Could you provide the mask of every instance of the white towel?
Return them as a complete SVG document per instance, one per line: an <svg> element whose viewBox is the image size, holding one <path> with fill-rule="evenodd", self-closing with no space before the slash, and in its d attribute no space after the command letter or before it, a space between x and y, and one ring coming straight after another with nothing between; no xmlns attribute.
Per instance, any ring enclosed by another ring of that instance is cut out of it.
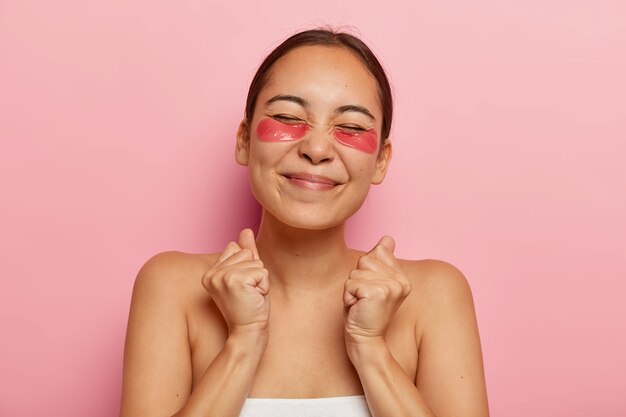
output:
<svg viewBox="0 0 626 417"><path fill-rule="evenodd" d="M239 417L371 417L364 394L357 396L332 397L324 398L288 399L262 398L250 398L246 399Z"/></svg>

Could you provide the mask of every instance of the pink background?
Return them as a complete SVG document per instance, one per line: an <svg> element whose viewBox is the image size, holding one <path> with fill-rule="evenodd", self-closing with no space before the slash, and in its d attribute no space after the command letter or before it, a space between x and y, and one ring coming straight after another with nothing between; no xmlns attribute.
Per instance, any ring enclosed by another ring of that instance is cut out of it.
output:
<svg viewBox="0 0 626 417"><path fill-rule="evenodd" d="M311 2L209 3L195 0L160 2L141 0L85 1L0 0L0 246L2 273L0 280L0 416L115 416L119 408L123 343L133 280L139 268L150 256L165 250L196 252L217 251L242 228L258 224L257 208L248 190L244 169L234 163L234 132L243 112L246 90L257 64L270 49L292 32L324 23L354 25L386 65L395 88L397 110L393 132L395 155L386 182L373 190L366 204L349 224L349 240L356 248L369 249L384 232L395 237L400 258L441 258L461 268L472 286L482 339L492 416L625 416L626 288L626 6L622 0L440 1L377 2L322 0Z"/></svg>

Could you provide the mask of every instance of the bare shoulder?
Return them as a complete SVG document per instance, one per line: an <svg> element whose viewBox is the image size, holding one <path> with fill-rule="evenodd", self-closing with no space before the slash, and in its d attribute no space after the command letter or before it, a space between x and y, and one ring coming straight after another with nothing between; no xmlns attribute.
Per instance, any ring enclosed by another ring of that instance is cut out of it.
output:
<svg viewBox="0 0 626 417"><path fill-rule="evenodd" d="M146 294L167 293L171 297L179 296L183 297L189 294L189 291L197 288L201 278L202 274L212 266L217 258L218 254L194 254L177 251L166 251L158 253L147 260L140 269L135 280L134 289L134 294Z"/></svg>
<svg viewBox="0 0 626 417"><path fill-rule="evenodd" d="M448 262L436 259L410 260L400 259L399 263L412 285L411 292L405 301L409 310L416 319L415 330L419 347L424 336L445 326L449 326L462 321L475 327L475 311L472 293L468 280L460 269Z"/></svg>
<svg viewBox="0 0 626 417"><path fill-rule="evenodd" d="M429 404L435 415L448 416L458 415L484 417L489 416L482 358L482 352L472 293L467 279L457 267L448 262L432 259L415 261L399 260L401 266L412 284L412 290L408 297L410 313L415 317L415 335L419 353L418 370L415 381L416 385ZM464 401L450 401L462 397Z"/></svg>
<svg viewBox="0 0 626 417"><path fill-rule="evenodd" d="M472 297L470 286L465 276L462 271L451 263L441 260L434 259L412 260L399 259L399 263L412 285L412 291L413 295L422 298L422 302L429 299L429 304L454 303L471 301Z"/></svg>
<svg viewBox="0 0 626 417"><path fill-rule="evenodd" d="M189 306L194 299L201 299L203 292L201 278L205 271L212 266L211 260L216 257L209 255L198 255L172 251L156 254L147 260L140 269L135 280L130 309L125 343L121 416L152 415L172 415L184 405L184 401L191 389L192 374L189 341Z"/></svg>

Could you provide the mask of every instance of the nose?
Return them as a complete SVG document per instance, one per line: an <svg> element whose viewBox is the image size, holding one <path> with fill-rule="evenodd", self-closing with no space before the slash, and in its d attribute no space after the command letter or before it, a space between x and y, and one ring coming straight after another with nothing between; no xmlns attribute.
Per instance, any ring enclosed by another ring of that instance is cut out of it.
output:
<svg viewBox="0 0 626 417"><path fill-rule="evenodd" d="M330 133L309 131L309 133L300 141L298 150L300 157L306 158L310 162L315 165L325 162L329 162L333 160L335 151Z"/></svg>

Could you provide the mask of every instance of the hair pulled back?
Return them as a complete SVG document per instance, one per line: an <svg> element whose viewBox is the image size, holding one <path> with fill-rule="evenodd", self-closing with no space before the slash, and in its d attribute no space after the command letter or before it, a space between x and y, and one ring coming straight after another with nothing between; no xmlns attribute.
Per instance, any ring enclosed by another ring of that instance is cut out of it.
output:
<svg viewBox="0 0 626 417"><path fill-rule="evenodd" d="M252 120L258 95L268 80L271 68L277 60L298 47L316 45L343 47L356 55L376 80L378 85L379 98L383 114L381 136L381 140L387 139L390 133L393 111L393 104L390 84L383 68L379 61L367 45L357 37L348 33L326 29L313 29L300 32L291 36L274 49L263 61L259 67L250 85L247 97L245 112L245 117L248 122Z"/></svg>

